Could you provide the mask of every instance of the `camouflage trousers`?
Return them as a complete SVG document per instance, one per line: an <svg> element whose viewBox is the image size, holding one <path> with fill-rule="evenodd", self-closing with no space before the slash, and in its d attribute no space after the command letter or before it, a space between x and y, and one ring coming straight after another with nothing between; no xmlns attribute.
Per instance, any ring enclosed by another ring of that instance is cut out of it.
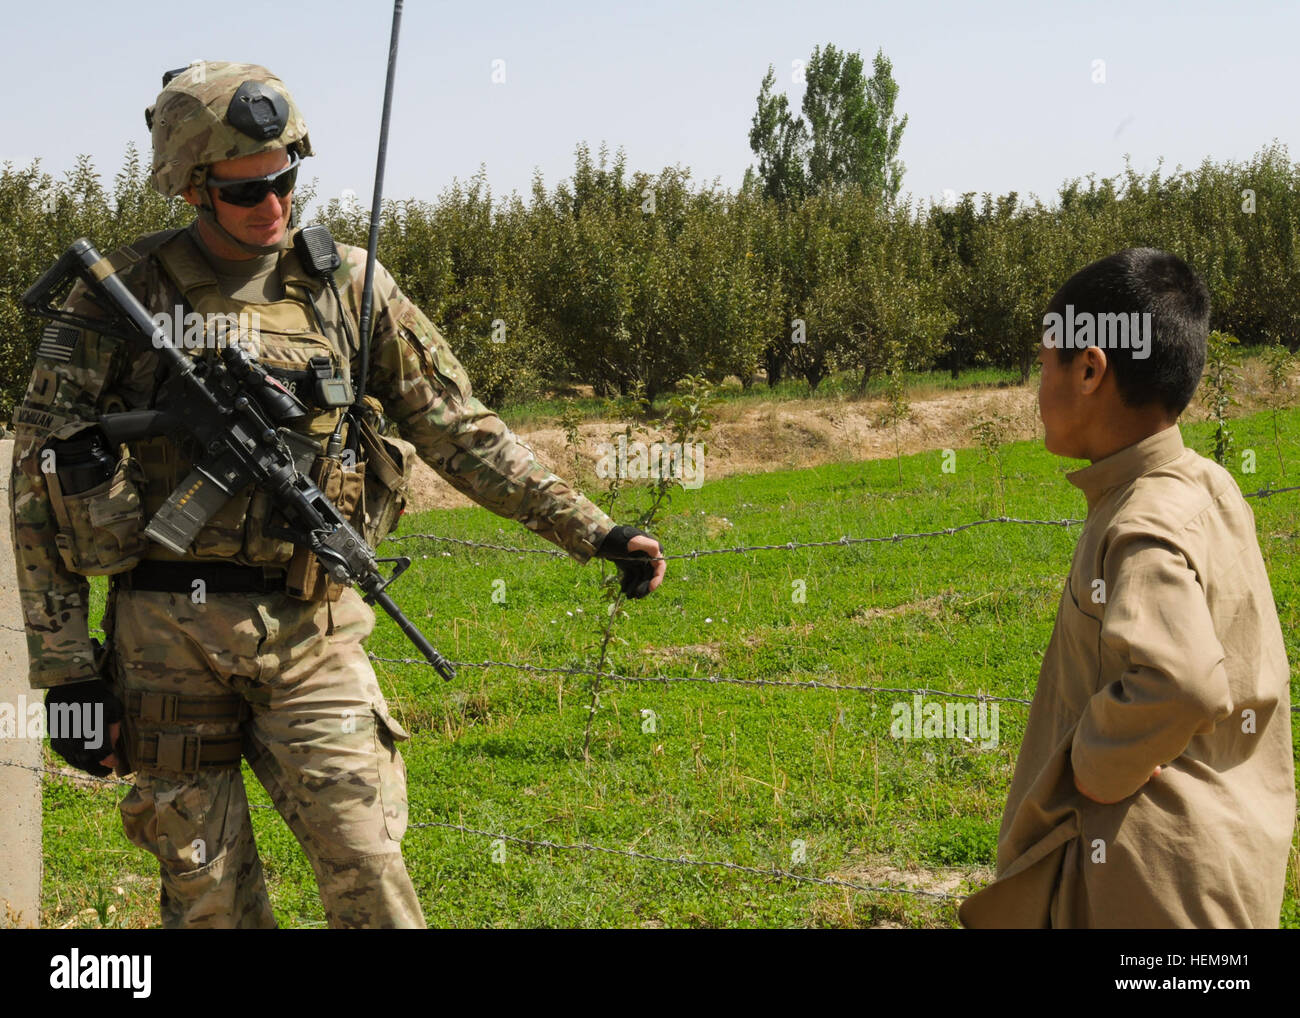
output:
<svg viewBox="0 0 1300 1018"><path fill-rule="evenodd" d="M199 605L186 594L116 590L111 631L123 700L133 691L183 698L241 696L244 716L187 723L127 716L137 733L238 737L240 749L310 860L331 927L424 927L425 922L399 846L407 824L406 771L395 743L410 737L392 718L361 643L374 627L374 613L351 588L336 602L305 603L281 594L211 594ZM157 857L161 872L161 908L164 927L270 928L276 925L253 835L240 767L193 767L188 772L151 765L138 765L135 786L120 806L127 838Z"/></svg>

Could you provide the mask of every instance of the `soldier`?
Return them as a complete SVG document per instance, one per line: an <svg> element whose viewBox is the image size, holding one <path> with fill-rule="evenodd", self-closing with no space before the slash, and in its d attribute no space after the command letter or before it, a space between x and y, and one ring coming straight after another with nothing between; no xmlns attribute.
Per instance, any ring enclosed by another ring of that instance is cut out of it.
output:
<svg viewBox="0 0 1300 1018"><path fill-rule="evenodd" d="M275 923L251 829L240 764L245 757L312 862L329 922L334 927L422 927L425 922L399 847L407 822L405 767L395 744L410 737L391 716L363 648L375 615L354 590L329 582L309 553L276 536L264 492L244 491L211 517L183 556L145 538L142 527L186 476L197 451L169 436L129 443L105 456L87 422L110 410L149 408L160 358L108 334L62 327L45 331L26 398L17 412L12 497L14 541L34 688L47 688L48 708L102 711L114 754L98 740L75 741L51 727L52 744L70 763L101 775L129 760L136 783L120 806L127 837L159 858L164 927L273 927ZM379 265L375 265L374 322L364 409L353 417L339 395L359 381L359 317L366 252L339 244L342 263L329 280L311 275L297 256L289 223L298 163L313 152L301 113L281 81L257 65L207 61L165 76L163 90L146 114L153 141L152 183L164 196L182 195L199 213L189 228L146 235L109 259L149 311L207 322L239 315L238 340L309 407L299 430L321 444L312 476L375 545L396 520L415 453L462 492L562 547L579 563L595 556L617 559L625 594L640 598L658 587L666 570L657 540L614 521L542 465L472 393L468 377L434 326ZM88 634L88 574L112 576L104 626L110 653L97 656ZM79 283L69 298L69 309L102 318ZM105 477L85 490L86 465L103 465ZM338 449L338 438L362 456L356 469Z"/></svg>

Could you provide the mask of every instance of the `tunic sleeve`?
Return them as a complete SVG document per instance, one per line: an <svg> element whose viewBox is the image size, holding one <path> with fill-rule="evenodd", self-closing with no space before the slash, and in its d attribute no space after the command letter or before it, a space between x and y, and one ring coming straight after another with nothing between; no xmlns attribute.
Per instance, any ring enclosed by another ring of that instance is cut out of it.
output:
<svg viewBox="0 0 1300 1018"><path fill-rule="evenodd" d="M1232 699L1224 664L1224 650L1217 638L1203 588L1182 552L1165 542L1144 536L1115 540L1106 554L1103 568L1106 596L1100 639L1102 647L1099 691L1088 701L1073 738L1071 760L1078 783L1092 795L1109 803L1128 797L1143 786L1157 766L1168 764L1180 756L1194 735L1208 733L1232 711Z"/></svg>

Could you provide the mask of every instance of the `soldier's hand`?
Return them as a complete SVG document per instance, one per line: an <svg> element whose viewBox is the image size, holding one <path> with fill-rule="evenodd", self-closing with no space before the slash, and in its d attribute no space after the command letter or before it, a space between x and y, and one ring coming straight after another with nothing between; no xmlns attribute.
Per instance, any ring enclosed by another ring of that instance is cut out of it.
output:
<svg viewBox="0 0 1300 1018"><path fill-rule="evenodd" d="M623 594L632 599L643 598L660 586L666 571L666 563L662 559L663 552L658 540L635 527L620 525L613 528L605 538L597 551L597 556L614 561L620 572L620 583Z"/></svg>
<svg viewBox="0 0 1300 1018"><path fill-rule="evenodd" d="M123 714L121 705L108 684L102 678L50 687L46 695L46 719L51 748L70 765L98 777L107 776L111 769L105 762L116 758L111 753ZM105 747L110 750L110 756L104 757Z"/></svg>

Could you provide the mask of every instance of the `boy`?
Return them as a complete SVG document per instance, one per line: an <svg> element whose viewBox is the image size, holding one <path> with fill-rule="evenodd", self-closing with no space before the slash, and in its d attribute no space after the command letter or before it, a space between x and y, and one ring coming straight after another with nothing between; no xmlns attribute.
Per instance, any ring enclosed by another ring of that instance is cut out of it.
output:
<svg viewBox="0 0 1300 1018"><path fill-rule="evenodd" d="M1142 248L1121 251L1079 270L1054 296L1045 319L1039 404L1048 452L1093 462L1067 478L1086 495L1088 510L1042 667L1000 830L996 882L964 901L958 914L965 927L1277 927L1296 808L1288 662L1251 511L1228 472L1184 447L1175 421L1194 395L1205 361L1210 298L1204 284L1182 260L1166 252Z"/></svg>

